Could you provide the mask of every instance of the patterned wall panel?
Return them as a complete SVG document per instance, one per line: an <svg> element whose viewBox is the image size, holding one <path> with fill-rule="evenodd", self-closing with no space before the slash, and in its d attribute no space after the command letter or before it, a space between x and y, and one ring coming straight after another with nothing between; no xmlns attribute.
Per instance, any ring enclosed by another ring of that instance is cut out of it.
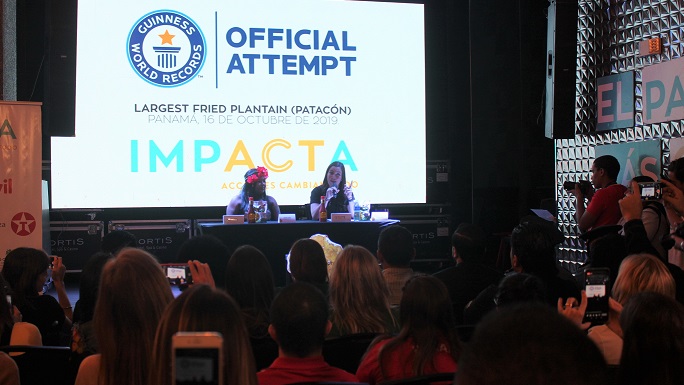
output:
<svg viewBox="0 0 684 385"><path fill-rule="evenodd" d="M662 165L669 164L669 139L683 136L684 121L674 121L656 124L644 125L642 114L642 86L641 71L644 67L682 57L684 50L684 0L579 0L577 46L575 139L559 139L555 141L556 153L556 173L559 226L567 237L565 243L561 245L559 259L570 267L584 262L586 258L585 244L578 238L579 230L576 224L574 199L562 187L563 182L570 180L589 179L591 164L595 156L594 146L657 139L661 139ZM597 103L596 84L597 78L628 71L635 71L635 126L596 134ZM658 36L662 42L662 54L639 57L639 42Z"/></svg>

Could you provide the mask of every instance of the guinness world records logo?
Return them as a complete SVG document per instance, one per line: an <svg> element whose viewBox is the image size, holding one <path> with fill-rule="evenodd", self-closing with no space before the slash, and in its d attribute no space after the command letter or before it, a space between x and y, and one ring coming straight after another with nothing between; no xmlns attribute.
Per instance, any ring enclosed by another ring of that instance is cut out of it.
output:
<svg viewBox="0 0 684 385"><path fill-rule="evenodd" d="M158 10L147 14L136 22L129 33L127 44L128 59L131 66L142 79L153 85L163 87L175 87L187 83L195 77L204 65L206 54L206 44L202 31L194 21L182 13L171 10Z"/></svg>

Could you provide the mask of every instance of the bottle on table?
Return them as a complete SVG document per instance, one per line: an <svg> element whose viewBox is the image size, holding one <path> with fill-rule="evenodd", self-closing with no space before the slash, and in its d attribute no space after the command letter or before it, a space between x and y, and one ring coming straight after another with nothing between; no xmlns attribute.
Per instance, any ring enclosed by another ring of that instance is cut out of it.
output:
<svg viewBox="0 0 684 385"><path fill-rule="evenodd" d="M256 223L258 215L255 210L254 205L253 197L250 196L249 199L248 216L247 214L248 223Z"/></svg>
<svg viewBox="0 0 684 385"><path fill-rule="evenodd" d="M325 196L321 196L320 210L319 217L319 221L322 222L326 222L327 220L327 213L325 205Z"/></svg>

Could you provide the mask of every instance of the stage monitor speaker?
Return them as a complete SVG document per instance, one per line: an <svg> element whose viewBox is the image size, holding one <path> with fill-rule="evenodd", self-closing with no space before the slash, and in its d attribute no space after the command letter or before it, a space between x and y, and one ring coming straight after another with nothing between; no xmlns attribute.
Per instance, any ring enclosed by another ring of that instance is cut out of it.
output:
<svg viewBox="0 0 684 385"><path fill-rule="evenodd" d="M545 117L545 136L553 139L574 138L575 132L576 80L578 5L577 0L552 0L548 8L547 45L546 92Z"/></svg>
<svg viewBox="0 0 684 385"><path fill-rule="evenodd" d="M74 136L75 132L76 35L77 0L65 0L60 2L46 1L46 29L44 86L45 88L43 110L43 132L51 136Z"/></svg>

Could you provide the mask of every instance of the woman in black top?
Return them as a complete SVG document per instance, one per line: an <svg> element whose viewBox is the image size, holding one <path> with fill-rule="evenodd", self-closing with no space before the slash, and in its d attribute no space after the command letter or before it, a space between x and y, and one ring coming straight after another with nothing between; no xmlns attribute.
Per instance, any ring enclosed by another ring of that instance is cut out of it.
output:
<svg viewBox="0 0 684 385"><path fill-rule="evenodd" d="M12 291L13 304L21 311L24 321L34 324L40 331L44 345L67 345L70 335L72 311L64 286L64 274L66 270L59 257L55 257L52 277L60 302L50 295L40 295L48 275L48 270L51 264L50 259L44 251L32 248L21 247L13 250L6 257L2 273Z"/></svg>
<svg viewBox="0 0 684 385"><path fill-rule="evenodd" d="M320 211L320 197L325 195L326 209L327 213L348 213L353 214L354 210L354 197L351 187L347 185L345 169L344 165L340 161L335 161L329 165L326 171L323 183L312 190L310 198L310 206L312 219L318 220Z"/></svg>
<svg viewBox="0 0 684 385"><path fill-rule="evenodd" d="M268 171L265 167L259 167L248 170L244 176L245 183L244 183L240 194L233 197L227 207L226 212L227 215L239 215L244 214L246 218L249 207L248 200L250 196L254 199L254 203L260 202L265 203L260 210L262 220L277 220L280 214L280 210L277 201L271 196L266 194Z"/></svg>

